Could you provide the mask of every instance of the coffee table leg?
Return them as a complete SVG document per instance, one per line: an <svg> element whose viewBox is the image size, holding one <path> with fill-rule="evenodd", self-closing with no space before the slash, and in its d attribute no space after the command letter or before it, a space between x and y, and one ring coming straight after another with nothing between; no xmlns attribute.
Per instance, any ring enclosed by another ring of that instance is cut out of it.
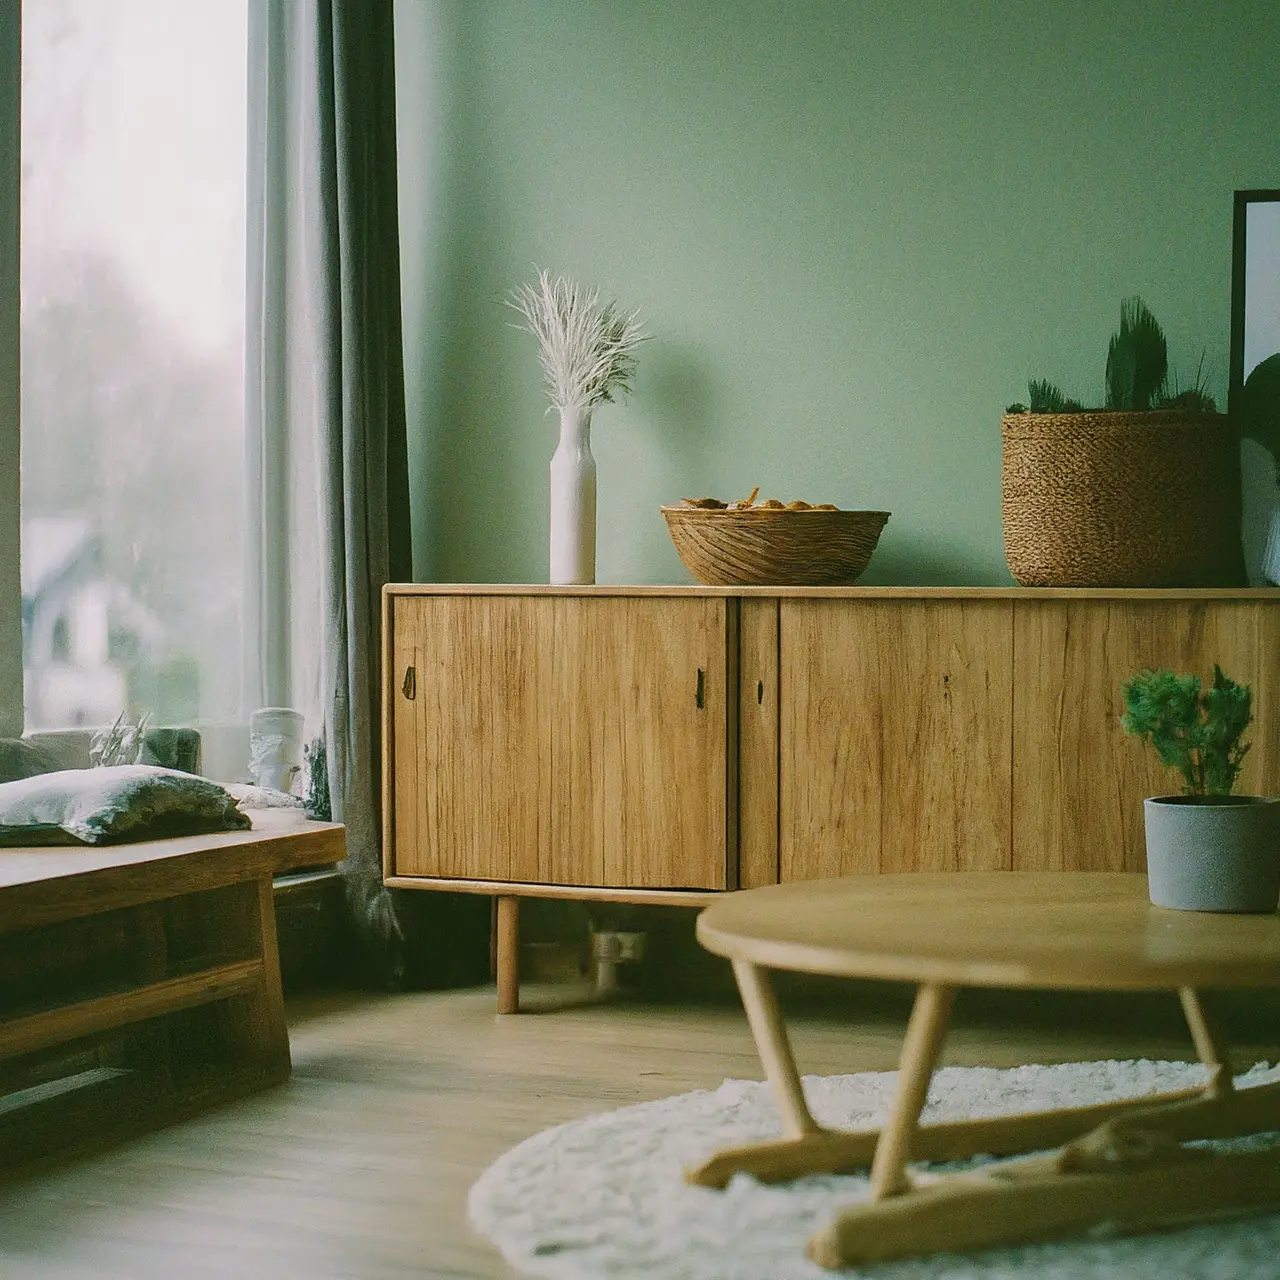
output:
<svg viewBox="0 0 1280 1280"><path fill-rule="evenodd" d="M1224 1040L1211 1022L1197 991L1190 987L1179 988L1180 1002L1199 1058L1213 1073L1205 1093L1214 1096L1222 1096L1234 1089L1234 1082Z"/></svg>
<svg viewBox="0 0 1280 1280"><path fill-rule="evenodd" d="M748 961L736 959L731 963L757 1049L781 1114L783 1133L790 1139L818 1132L819 1128L807 1107L800 1078L767 970Z"/></svg>
<svg viewBox="0 0 1280 1280"><path fill-rule="evenodd" d="M918 1126L918 1117L909 1127L909 1154L894 1157L899 1166L908 1158L932 1161L960 1160L981 1152L1002 1156L1062 1147L1062 1170L1093 1165L1119 1142L1123 1146L1129 1132L1154 1126L1167 1137L1183 1141L1228 1137L1280 1128L1280 1083L1234 1091L1224 1039L1213 1028L1194 989L1179 992L1199 1057L1215 1074L1206 1086L1136 1099L1121 1099L1080 1107ZM719 1151L685 1173L688 1183L722 1189L737 1172L771 1183L807 1175L843 1172L873 1163L882 1134L879 1130L831 1131L816 1126L811 1130L789 1130L786 1137ZM772 1083L775 1079L763 1033L756 1036ZM888 1169L890 1145L885 1143L881 1168ZM778 1013L770 993L763 998L776 1019ZM793 1064L784 1038L781 1051L785 1063ZM800 1098L798 1082L793 1095Z"/></svg>
<svg viewBox="0 0 1280 1280"><path fill-rule="evenodd" d="M906 1166L919 1117L927 1097L929 1081L940 1054L955 996L955 988L937 984L922 984L918 987L901 1054L897 1090L891 1113L877 1143L870 1176L871 1199L880 1200L909 1189Z"/></svg>
<svg viewBox="0 0 1280 1280"><path fill-rule="evenodd" d="M944 1175L912 1188L904 1169L918 1133L916 1125L940 1046L953 991L921 986L904 1045L898 1092L892 1114L875 1149L870 1201L845 1208L809 1241L808 1256L824 1267L837 1268L947 1250L965 1250L1040 1239L1106 1222L1118 1232L1150 1230L1212 1215L1280 1208L1280 1150L1212 1154L1181 1146L1185 1142L1271 1131L1280 1126L1280 1083L1235 1090L1224 1041L1214 1029L1194 989L1182 988L1179 994L1197 1052L1214 1074L1204 1089L1123 1102L1116 1114L1057 1150L965 1173ZM1001 1128L1011 1136L1017 1127L1032 1146L1032 1136L1084 1117L1084 1109L1001 1118Z"/></svg>

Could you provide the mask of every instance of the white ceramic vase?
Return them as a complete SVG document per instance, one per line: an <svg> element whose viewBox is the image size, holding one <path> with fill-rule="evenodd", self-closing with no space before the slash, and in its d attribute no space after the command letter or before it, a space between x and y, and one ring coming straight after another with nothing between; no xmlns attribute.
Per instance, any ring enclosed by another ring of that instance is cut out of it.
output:
<svg viewBox="0 0 1280 1280"><path fill-rule="evenodd" d="M567 407L561 410L559 443L550 464L550 583L556 585L595 583L596 507L596 465L590 449L591 408Z"/></svg>

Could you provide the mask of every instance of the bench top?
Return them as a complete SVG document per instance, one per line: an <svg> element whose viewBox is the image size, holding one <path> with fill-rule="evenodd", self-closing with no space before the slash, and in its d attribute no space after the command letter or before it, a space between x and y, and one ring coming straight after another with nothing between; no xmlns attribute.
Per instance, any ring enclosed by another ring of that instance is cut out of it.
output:
<svg viewBox="0 0 1280 1280"><path fill-rule="evenodd" d="M341 824L312 821L293 811L265 810L252 812L252 829L105 846L57 846L0 849L0 933L15 932L51 923L305 867L338 862L345 858L345 829Z"/></svg>

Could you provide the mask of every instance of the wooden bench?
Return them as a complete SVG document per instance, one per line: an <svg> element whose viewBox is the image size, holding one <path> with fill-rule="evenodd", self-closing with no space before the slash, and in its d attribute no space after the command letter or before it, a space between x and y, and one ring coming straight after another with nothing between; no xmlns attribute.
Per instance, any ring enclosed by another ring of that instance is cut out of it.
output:
<svg viewBox="0 0 1280 1280"><path fill-rule="evenodd" d="M114 846L0 850L0 1177L106 1144L287 1079L291 1069L280 976L272 882L276 873L340 861L345 855L344 830L340 824L310 822L293 813L255 812L253 830Z"/></svg>

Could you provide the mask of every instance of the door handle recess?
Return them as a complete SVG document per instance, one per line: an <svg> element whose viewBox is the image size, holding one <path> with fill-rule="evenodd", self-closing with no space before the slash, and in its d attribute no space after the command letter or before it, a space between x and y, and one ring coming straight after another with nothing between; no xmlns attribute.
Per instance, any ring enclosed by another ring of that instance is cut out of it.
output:
<svg viewBox="0 0 1280 1280"><path fill-rule="evenodd" d="M697 675L695 697L695 701L697 709L703 709L705 704L705 675L703 670L700 666L697 670Z"/></svg>
<svg viewBox="0 0 1280 1280"><path fill-rule="evenodd" d="M409 666L406 670L402 686L402 692L404 697L409 700L414 700L416 689L416 675L414 666Z"/></svg>

